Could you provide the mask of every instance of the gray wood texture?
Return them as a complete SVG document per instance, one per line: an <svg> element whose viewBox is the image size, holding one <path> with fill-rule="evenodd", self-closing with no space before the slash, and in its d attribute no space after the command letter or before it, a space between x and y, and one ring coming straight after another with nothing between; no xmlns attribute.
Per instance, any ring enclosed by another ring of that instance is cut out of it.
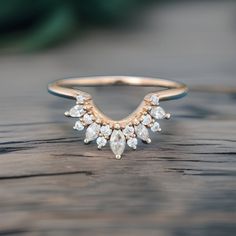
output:
<svg viewBox="0 0 236 236"><path fill-rule="evenodd" d="M83 136L72 130L73 120L63 116L64 111L73 105L73 101L67 100L49 95L46 90L47 83L60 77L78 75L106 75L113 74L159 76L183 81L193 88L197 85L206 86L224 85L230 87L235 86L236 36L231 26L234 3L222 3L186 4L166 7L149 11L145 21L139 30L113 31L108 30L88 32L85 37L64 47L34 55L1 55L0 60L0 189L0 235L117 235L142 236L199 235L230 236L236 235L236 123L235 94L203 92L192 90L185 99L162 103L163 107L173 115L171 120L161 122L163 130L161 135L153 135L151 145L141 144L136 151L126 150L122 161L115 160L108 147L102 151L98 151L95 144L83 145ZM95 89L89 88L99 107L114 118L120 118L130 113L151 88L99 88Z"/></svg>

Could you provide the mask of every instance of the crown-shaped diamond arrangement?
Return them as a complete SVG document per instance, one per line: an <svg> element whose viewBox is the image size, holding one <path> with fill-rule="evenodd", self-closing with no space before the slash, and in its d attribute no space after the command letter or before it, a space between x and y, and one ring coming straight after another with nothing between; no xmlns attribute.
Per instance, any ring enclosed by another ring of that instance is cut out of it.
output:
<svg viewBox="0 0 236 236"><path fill-rule="evenodd" d="M166 113L163 108L159 106L159 97L155 94L150 94L146 100L145 98L145 104L143 108L142 112L138 113L136 117L132 121L125 124L118 121L114 122L104 121L97 116L97 114L94 114L93 109L91 97L84 95L80 95L76 96L76 105L72 107L69 111L65 112L66 116L75 118L79 118L75 123L73 128L78 131L86 129L84 142L89 143L96 140L97 145L99 150L100 149L109 143L112 151L117 159L120 159L125 149L126 145L131 148L135 150L138 144L138 139L146 143L151 143L151 140L149 136L149 130L155 133L161 131L160 124L159 126L158 120L170 118L170 113Z"/></svg>

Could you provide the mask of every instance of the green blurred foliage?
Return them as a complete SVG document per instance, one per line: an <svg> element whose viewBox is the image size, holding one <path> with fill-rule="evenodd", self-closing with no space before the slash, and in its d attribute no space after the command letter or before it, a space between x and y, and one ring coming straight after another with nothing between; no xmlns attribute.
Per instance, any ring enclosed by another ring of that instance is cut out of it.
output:
<svg viewBox="0 0 236 236"><path fill-rule="evenodd" d="M13 51L33 51L53 46L67 39L71 38L86 28L101 25L108 25L121 24L127 21L134 11L143 4L148 4L146 3L152 0L72 0L0 0L0 46L2 50Z"/></svg>

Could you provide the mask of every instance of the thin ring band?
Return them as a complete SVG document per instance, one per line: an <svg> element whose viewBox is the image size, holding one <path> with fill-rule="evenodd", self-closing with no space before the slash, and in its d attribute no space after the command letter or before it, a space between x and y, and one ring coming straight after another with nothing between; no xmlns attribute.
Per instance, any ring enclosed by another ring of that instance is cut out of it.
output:
<svg viewBox="0 0 236 236"><path fill-rule="evenodd" d="M80 131L87 127L84 142L87 143L96 140L99 149L105 146L108 141L110 142L110 146L117 159L120 159L122 154L124 151L126 144L130 147L135 150L138 143L138 138L147 144L151 142L148 131L149 127L153 132L160 132L161 130L159 123L157 121L161 119L170 119L170 113L166 113L163 108L159 106L159 101L169 100L181 98L187 94L187 86L181 83L160 79L138 77L116 76L103 76L98 77L89 77L64 79L58 80L48 85L48 91L55 95L76 100L76 105L64 113L68 117L80 118L76 122L73 128L76 130ZM108 117L99 110L94 103L91 95L78 89L77 87L100 86L112 86L115 85L144 86L163 87L167 89L147 94L135 111L125 118L118 120L114 120Z"/></svg>
<svg viewBox="0 0 236 236"><path fill-rule="evenodd" d="M142 77L120 76L96 76L94 77L90 77L72 78L56 80L48 85L48 91L54 95L74 99L79 93L83 92L77 89L72 88L78 86L82 87L97 86L107 86L122 85L129 86L158 87L162 87L167 88L167 90L155 92L158 96L160 101L167 100L177 99L185 96L188 90L185 84L168 80L153 78Z"/></svg>

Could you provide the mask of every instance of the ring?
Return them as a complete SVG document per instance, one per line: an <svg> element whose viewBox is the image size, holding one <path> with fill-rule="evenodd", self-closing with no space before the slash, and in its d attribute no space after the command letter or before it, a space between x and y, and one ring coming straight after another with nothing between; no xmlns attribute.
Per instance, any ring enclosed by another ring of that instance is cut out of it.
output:
<svg viewBox="0 0 236 236"><path fill-rule="evenodd" d="M76 100L76 103L70 110L65 112L65 116L70 117L77 118L77 119L73 128L78 131L82 131L86 128L84 143L89 143L95 139L99 150L109 142L111 150L115 155L116 159L120 159L125 149L126 145L135 150L137 148L138 140L139 139L145 143L150 143L149 129L154 132L160 132L161 130L158 120L170 118L170 113L167 113L159 104L160 101L177 99L187 95L187 86L184 84L168 80L152 78L121 76L100 76L98 77L93 77L71 78L58 80L49 84L48 87L48 91L54 95L60 96ZM154 87L159 87L166 88L161 90L147 94L134 112L133 112L128 116L120 120L113 120L102 113L95 104L90 94L78 89L79 87L98 86L112 86L115 85L143 86Z"/></svg>

